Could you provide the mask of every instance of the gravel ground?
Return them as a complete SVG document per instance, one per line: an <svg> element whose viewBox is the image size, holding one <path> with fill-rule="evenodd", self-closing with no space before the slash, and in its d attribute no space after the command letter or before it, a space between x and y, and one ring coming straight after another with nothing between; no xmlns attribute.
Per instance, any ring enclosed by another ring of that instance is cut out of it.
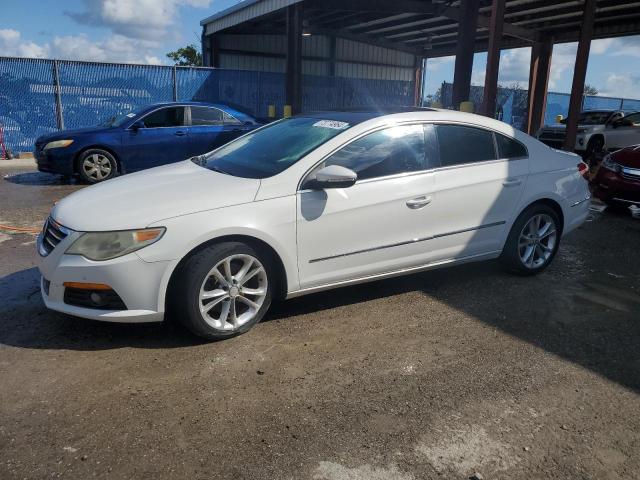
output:
<svg viewBox="0 0 640 480"><path fill-rule="evenodd" d="M545 273L532 279L505 275L494 262L434 271L308 296L275 305L268 317L247 335L221 342L203 343L171 324L127 325L91 322L46 311L39 297L33 234L0 234L0 479L105 478L384 480L465 479L477 472L487 479L640 479L640 220L606 210L564 239L557 259ZM53 202L80 186L60 184L56 177L0 165L0 205L0 224L39 228Z"/></svg>

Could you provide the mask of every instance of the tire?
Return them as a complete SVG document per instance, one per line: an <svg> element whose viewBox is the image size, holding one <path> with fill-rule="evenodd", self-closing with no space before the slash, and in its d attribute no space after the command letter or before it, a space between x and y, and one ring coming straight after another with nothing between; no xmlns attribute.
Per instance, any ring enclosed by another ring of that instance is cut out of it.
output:
<svg viewBox="0 0 640 480"><path fill-rule="evenodd" d="M230 338L245 333L261 320L271 304L273 287L276 283L274 276L275 271L269 257L243 243L237 242L225 242L209 246L193 254L180 266L169 293L171 315L195 335L211 340ZM226 262L229 261L231 276L226 271ZM204 297L208 292L209 298Z"/></svg>
<svg viewBox="0 0 640 480"><path fill-rule="evenodd" d="M117 159L108 151L100 149L88 149L79 156L76 166L76 170L80 178L84 183L93 184L107 180L117 175L118 169Z"/></svg>
<svg viewBox="0 0 640 480"><path fill-rule="evenodd" d="M604 148L604 139L601 135L597 135L590 139L587 146L586 152L588 157L596 155L602 152Z"/></svg>
<svg viewBox="0 0 640 480"><path fill-rule="evenodd" d="M521 213L513 224L499 260L509 272L519 275L528 276L540 273L546 269L554 258L559 246L562 230L562 226L557 213L554 209L544 204L535 204L530 206ZM542 222L536 228L537 218ZM548 230L544 230L549 223Z"/></svg>

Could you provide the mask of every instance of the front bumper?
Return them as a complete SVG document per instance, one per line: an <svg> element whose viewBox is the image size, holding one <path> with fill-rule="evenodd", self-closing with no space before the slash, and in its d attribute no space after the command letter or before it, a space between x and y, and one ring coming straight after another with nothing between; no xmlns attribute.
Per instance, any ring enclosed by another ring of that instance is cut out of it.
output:
<svg viewBox="0 0 640 480"><path fill-rule="evenodd" d="M160 295L160 290L163 286L163 279L170 262L145 262L135 252L112 260L95 262L78 255L67 255L63 252L81 235L77 232L73 232L61 242L46 256L37 253L38 268L43 278L41 282L41 294L47 308L75 316L95 320L115 322L129 322L136 323L162 321L164 317L163 295ZM65 303L65 282L99 283L109 285L120 297L126 306L125 310L108 310L76 306ZM43 237L39 236L37 242L39 247Z"/></svg>
<svg viewBox="0 0 640 480"><path fill-rule="evenodd" d="M565 132L553 132L543 131L538 135L538 140L551 147L557 149L562 149L565 141ZM578 152L582 152L586 151L589 140L591 136L590 134L582 134L578 133L576 137L576 141L574 147L574 151Z"/></svg>
<svg viewBox="0 0 640 480"><path fill-rule="evenodd" d="M640 205L640 176L637 180L624 178L616 173L601 168L596 177L593 183L594 189L594 195L604 201L610 202L613 201L622 203Z"/></svg>
<svg viewBox="0 0 640 480"><path fill-rule="evenodd" d="M36 149L34 151L34 155L38 170L42 172L60 174L70 176L74 174L73 160L75 156L75 152L67 149L70 147L64 148L58 148L46 150L43 150L41 145L36 145Z"/></svg>

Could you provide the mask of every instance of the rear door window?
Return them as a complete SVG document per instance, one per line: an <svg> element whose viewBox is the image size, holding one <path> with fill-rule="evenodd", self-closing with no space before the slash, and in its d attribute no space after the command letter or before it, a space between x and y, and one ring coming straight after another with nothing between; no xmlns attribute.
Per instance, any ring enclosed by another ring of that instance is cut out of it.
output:
<svg viewBox="0 0 640 480"><path fill-rule="evenodd" d="M495 133L496 142L498 149L498 157L502 159L508 159L523 158L529 156L525 146L513 139L498 133Z"/></svg>
<svg viewBox="0 0 640 480"><path fill-rule="evenodd" d="M192 126L220 126L224 124L224 112L216 108L204 107L197 107L191 106L191 122Z"/></svg>
<svg viewBox="0 0 640 480"><path fill-rule="evenodd" d="M162 108L151 113L144 117L143 121L146 128L181 127L179 126L184 126L184 107L170 107L166 108Z"/></svg>
<svg viewBox="0 0 640 480"><path fill-rule="evenodd" d="M436 126L440 156L440 161L442 166L449 166L481 162L497 159L494 142L493 135L491 131L478 128L459 125L443 124Z"/></svg>

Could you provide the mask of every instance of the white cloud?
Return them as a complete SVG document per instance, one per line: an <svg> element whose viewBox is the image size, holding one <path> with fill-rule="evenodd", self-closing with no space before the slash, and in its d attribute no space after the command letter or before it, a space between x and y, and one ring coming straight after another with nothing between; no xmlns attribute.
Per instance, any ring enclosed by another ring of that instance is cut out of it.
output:
<svg viewBox="0 0 640 480"><path fill-rule="evenodd" d="M104 27L109 29L115 34L131 38L147 39L172 38L177 39L178 35L173 27L179 21L179 7L188 6L204 8L209 6L212 0L84 0L85 10L81 12L73 12L65 11L65 14L72 18L77 22L84 25Z"/></svg>
<svg viewBox="0 0 640 480"><path fill-rule="evenodd" d="M605 86L600 94L606 96L629 98L638 98L638 93L640 90L640 75L628 74L620 75L613 73L608 76Z"/></svg>
<svg viewBox="0 0 640 480"><path fill-rule="evenodd" d="M447 57L441 57L431 58L427 60L427 68L431 71L437 71L444 65L453 65L455 60L455 56L449 56Z"/></svg>
<svg viewBox="0 0 640 480"><path fill-rule="evenodd" d="M48 56L48 45L39 45L33 42L22 40L20 32L12 29L0 29L0 50L3 55L9 56L42 58Z"/></svg>
<svg viewBox="0 0 640 480"><path fill-rule="evenodd" d="M501 53L499 75L499 84L506 85L520 84L523 88L527 88L529 78L530 56L531 48L519 48L515 49L506 50ZM482 67L474 70L472 74L472 85L484 85L486 70L486 65L482 65Z"/></svg>
<svg viewBox="0 0 640 480"><path fill-rule="evenodd" d="M154 64L160 64L164 62L153 53L158 44L154 41L148 40L137 40L115 34L108 37L104 40L93 41L83 34L68 36L55 36L50 43L37 44L33 42L23 40L20 31L8 29L0 29L0 49L5 55L12 56L38 58L52 58L74 60Z"/></svg>

